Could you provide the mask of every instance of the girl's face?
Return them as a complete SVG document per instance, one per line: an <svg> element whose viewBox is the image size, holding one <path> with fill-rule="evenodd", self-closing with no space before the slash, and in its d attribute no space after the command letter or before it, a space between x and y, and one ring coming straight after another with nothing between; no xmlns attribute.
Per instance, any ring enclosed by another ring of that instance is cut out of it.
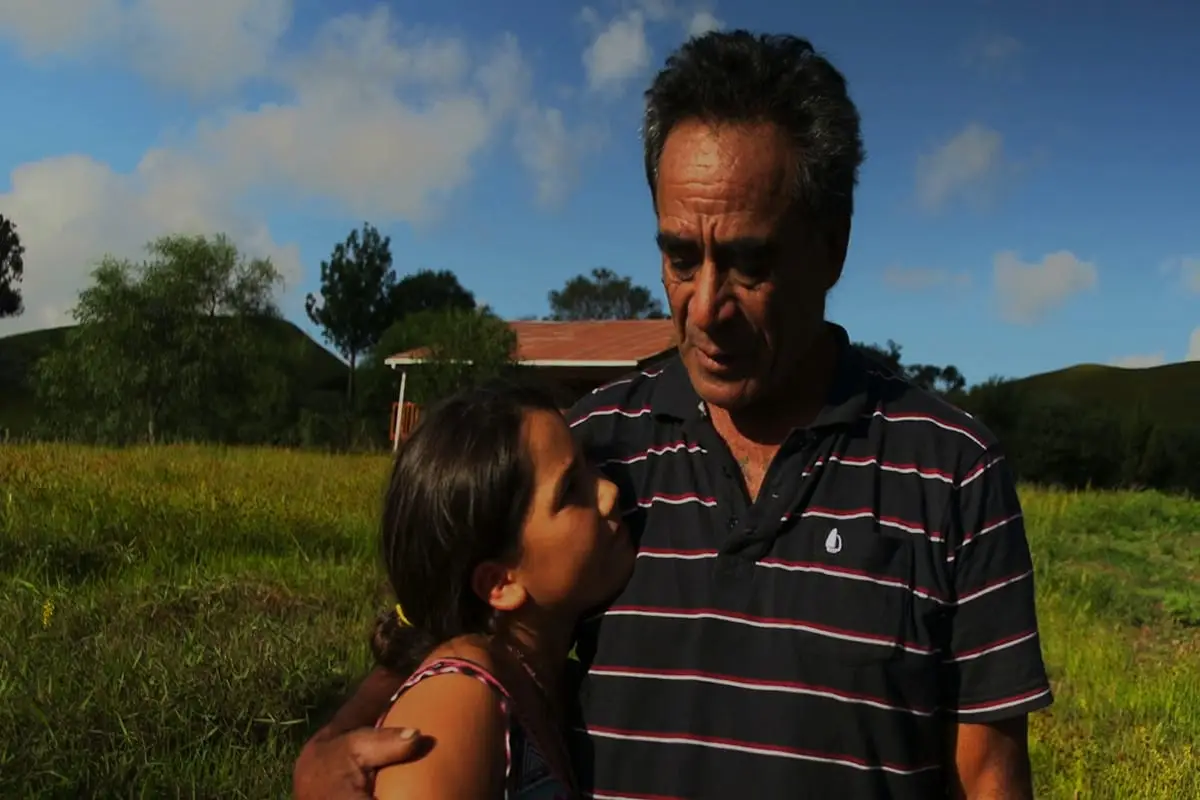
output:
<svg viewBox="0 0 1200 800"><path fill-rule="evenodd" d="M585 461L563 417L557 413L539 410L526 413L523 438L533 468L534 488L522 530L520 560L508 570L508 580L523 589L524 601L531 601L537 608L576 616L612 598L624 585L632 571L635 555L631 539L620 515L617 487Z"/></svg>

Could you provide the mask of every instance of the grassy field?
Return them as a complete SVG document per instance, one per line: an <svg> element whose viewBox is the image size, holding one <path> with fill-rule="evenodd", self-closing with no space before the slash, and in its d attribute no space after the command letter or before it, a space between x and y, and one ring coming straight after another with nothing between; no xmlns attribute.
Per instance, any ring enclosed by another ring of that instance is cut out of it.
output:
<svg viewBox="0 0 1200 800"><path fill-rule="evenodd" d="M379 457L341 457L269 451L172 448L118 452L77 448L9 445L0 449L0 797L281 797L288 793L292 760L303 739L368 667L364 644L371 616L386 600L373 552L374 526L387 461ZM1066 494L1027 490L1023 495L1038 569L1044 644L1059 702L1032 722L1038 797L1200 798L1200 503L1150 494Z"/></svg>

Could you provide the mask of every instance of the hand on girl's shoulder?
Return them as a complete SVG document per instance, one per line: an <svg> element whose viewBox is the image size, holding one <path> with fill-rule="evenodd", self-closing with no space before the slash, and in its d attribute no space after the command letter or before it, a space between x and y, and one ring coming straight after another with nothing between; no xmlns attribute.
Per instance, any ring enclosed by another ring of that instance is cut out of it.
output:
<svg viewBox="0 0 1200 800"><path fill-rule="evenodd" d="M507 723L498 692L477 678L468 674L449 673L431 676L419 681L398 698L384 719L384 727L418 728L421 732L420 755L411 762L381 769L375 776L375 797L379 800L397 800L455 798L490 798L503 796Z"/></svg>

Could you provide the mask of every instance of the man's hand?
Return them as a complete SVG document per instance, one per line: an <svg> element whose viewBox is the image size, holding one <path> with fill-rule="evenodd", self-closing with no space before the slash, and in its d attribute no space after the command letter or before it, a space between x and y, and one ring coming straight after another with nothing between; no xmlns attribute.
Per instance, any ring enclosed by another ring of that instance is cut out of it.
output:
<svg viewBox="0 0 1200 800"><path fill-rule="evenodd" d="M295 764L293 776L293 799L298 800L368 800L372 797L375 772L380 768L410 760L419 755L418 746L421 741L419 731L409 728L363 728L345 733L315 736L303 748Z"/></svg>

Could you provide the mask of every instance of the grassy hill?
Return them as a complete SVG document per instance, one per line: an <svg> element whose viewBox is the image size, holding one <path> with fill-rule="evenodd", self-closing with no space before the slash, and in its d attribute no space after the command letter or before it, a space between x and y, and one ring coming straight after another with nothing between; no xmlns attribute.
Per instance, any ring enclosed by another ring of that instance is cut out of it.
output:
<svg viewBox="0 0 1200 800"><path fill-rule="evenodd" d="M62 344L69 327L60 327L18 334L0 338L0 430L7 429L17 432L25 429L34 415L34 400L29 378L32 367L41 356Z"/></svg>
<svg viewBox="0 0 1200 800"><path fill-rule="evenodd" d="M27 429L36 412L33 390L30 380L33 365L44 355L62 343L71 326L66 326L0 337L0 431L8 429L15 434ZM299 353L296 378L305 394L313 397L317 405L327 407L330 398L344 392L347 367L343 362L289 320L261 320L261 335L273 344L281 345L289 351Z"/></svg>
<svg viewBox="0 0 1200 800"><path fill-rule="evenodd" d="M1079 402L1091 403L1101 407L1131 409L1140 406L1149 419L1177 425L1181 423L1200 424L1200 360L1140 369L1132 369L1092 364L1081 365L1028 377L1013 383L1023 391L1042 396L1055 395Z"/></svg>

